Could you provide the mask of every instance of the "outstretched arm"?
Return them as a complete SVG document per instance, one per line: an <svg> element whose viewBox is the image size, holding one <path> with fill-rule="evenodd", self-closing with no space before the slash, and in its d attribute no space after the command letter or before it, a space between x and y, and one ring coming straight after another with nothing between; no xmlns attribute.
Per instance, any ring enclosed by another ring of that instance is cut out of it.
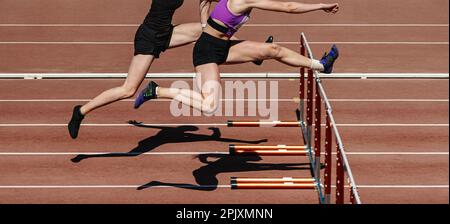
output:
<svg viewBox="0 0 450 224"><path fill-rule="evenodd" d="M323 10L328 13L337 13L339 10L339 3L327 4L322 3L316 4L311 4L295 2L280 2L276 0L247 0L248 8L256 8L264 10L282 12L297 14L305 13L319 10Z"/></svg>

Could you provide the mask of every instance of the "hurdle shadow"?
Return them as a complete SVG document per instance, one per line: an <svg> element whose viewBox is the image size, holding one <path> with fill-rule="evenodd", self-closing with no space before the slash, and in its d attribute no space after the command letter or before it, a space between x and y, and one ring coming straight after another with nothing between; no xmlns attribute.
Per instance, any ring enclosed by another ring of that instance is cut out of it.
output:
<svg viewBox="0 0 450 224"><path fill-rule="evenodd" d="M166 186L201 191L215 191L218 187L218 182L217 175L224 173L246 172L276 170L280 171L293 170L310 170L310 163L284 163L280 164L262 163L254 163L262 160L261 156L234 156L222 154L201 154L195 157L199 159L199 161L207 165L195 170L192 173L197 184L175 183L166 183L158 181L152 181L137 188L137 190L143 190L149 188L161 186ZM215 161L208 161L209 158L215 159Z"/></svg>
<svg viewBox="0 0 450 224"><path fill-rule="evenodd" d="M196 126L182 126L174 127L158 126L144 125L141 123L134 121L129 121L129 123L137 127L155 129L160 130L157 134L139 142L137 147L128 152L124 152L100 154L86 155L88 154L80 154L70 160L74 163L78 163L86 159L95 158L122 157L135 157L151 151L163 145L172 144L194 142L202 142L211 141L233 143L258 144L265 142L267 142L267 139L262 139L253 141L221 137L221 133L219 128L211 127L207 129L212 131L211 135L198 134L194 133L200 129Z"/></svg>

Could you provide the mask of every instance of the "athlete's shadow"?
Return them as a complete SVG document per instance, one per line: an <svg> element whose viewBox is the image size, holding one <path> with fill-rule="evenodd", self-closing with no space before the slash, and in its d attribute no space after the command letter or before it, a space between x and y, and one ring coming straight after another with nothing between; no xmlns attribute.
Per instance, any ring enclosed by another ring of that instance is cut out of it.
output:
<svg viewBox="0 0 450 224"><path fill-rule="evenodd" d="M199 128L195 126L190 126L168 127L158 126L144 125L135 121L130 121L129 123L136 126L146 128L159 129L160 131L155 135L145 139L139 142L137 147L133 149L129 152L121 153L122 152L117 153L97 154L92 155L82 154L76 156L75 158L71 159L72 162L77 163L81 162L83 160L91 158L112 157L134 157L151 151L161 146L166 144L170 144L192 142L212 141L223 142L236 143L257 144L267 142L267 139L263 139L254 141L240 140L241 139L221 138L221 133L219 128L210 127L209 129L212 131L212 135L207 135L191 133L199 130Z"/></svg>
<svg viewBox="0 0 450 224"><path fill-rule="evenodd" d="M157 181L153 181L137 188L138 190L142 190L148 188L160 186L167 186L200 191L215 191L218 187L218 182L217 175L222 173L243 172L257 171L278 170L310 170L309 163L288 163L280 164L258 163L254 163L262 160L262 158L258 156L233 156L221 154L203 154L196 156L201 162L207 165L193 171L193 175L198 185L181 183L166 183ZM217 159L214 161L209 161L208 158Z"/></svg>

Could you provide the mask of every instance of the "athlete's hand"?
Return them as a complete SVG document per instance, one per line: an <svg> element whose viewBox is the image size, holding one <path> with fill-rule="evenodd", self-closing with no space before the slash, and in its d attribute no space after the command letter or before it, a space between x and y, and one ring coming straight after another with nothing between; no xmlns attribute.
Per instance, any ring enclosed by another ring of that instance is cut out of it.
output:
<svg viewBox="0 0 450 224"><path fill-rule="evenodd" d="M333 3L335 4L323 4L322 9L323 10L328 13L332 13L334 14L338 12L339 10L339 4L337 3Z"/></svg>

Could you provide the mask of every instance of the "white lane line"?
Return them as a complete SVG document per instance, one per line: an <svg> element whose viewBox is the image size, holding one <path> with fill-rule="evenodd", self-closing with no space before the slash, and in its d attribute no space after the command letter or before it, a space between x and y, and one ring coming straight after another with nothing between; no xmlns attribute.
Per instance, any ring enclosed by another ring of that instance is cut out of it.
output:
<svg viewBox="0 0 450 224"><path fill-rule="evenodd" d="M449 99L330 99L330 102L449 102Z"/></svg>
<svg viewBox="0 0 450 224"><path fill-rule="evenodd" d="M7 186L9 185L3 185L5 186L0 186L0 189L69 189L82 188L80 189L87 188L133 188L135 189L142 186L143 185L13 185ZM229 188L232 186L228 185L204 185L198 186L184 185L180 185L180 187L190 188L194 189L209 188ZM151 188L174 188L176 187L170 186L155 186Z"/></svg>
<svg viewBox="0 0 450 224"><path fill-rule="evenodd" d="M91 100L89 99L19 99L15 100L0 100L0 102L87 102ZM220 101L225 102L296 102L299 100L293 99L220 99ZM174 100L166 99L156 99L152 101L155 102L171 102ZM120 100L119 102L133 102L136 100L132 99L128 99L124 100ZM441 101L437 101L435 102L439 102Z"/></svg>
<svg viewBox="0 0 450 224"><path fill-rule="evenodd" d="M248 24L244 26L253 27L449 27L449 24L282 24L278 23L280 24Z"/></svg>
<svg viewBox="0 0 450 224"><path fill-rule="evenodd" d="M0 127L65 127L68 125L66 124L0 124ZM212 123L192 124L176 124L173 123L169 124L141 124L141 125L162 126L168 127L185 126L227 126L227 124L223 123ZM124 123L122 124L83 124L80 126L95 127L128 127L136 126L131 124Z"/></svg>
<svg viewBox="0 0 450 224"><path fill-rule="evenodd" d="M449 103L449 99L330 99L330 102L445 102ZM1 102L88 102L92 99L4 99L0 101ZM294 97L291 99L221 99L222 102L297 102L300 100ZM157 99L153 102L172 102L172 100L168 99ZM134 102L134 99L125 99L118 102Z"/></svg>
<svg viewBox="0 0 450 224"><path fill-rule="evenodd" d="M132 42L122 42L118 41L114 42L114 41L109 42L95 41L2 41L4 42L0 42L0 44L9 45L23 44L24 45L130 45L134 43Z"/></svg>
<svg viewBox="0 0 450 224"><path fill-rule="evenodd" d="M5 79L66 79L70 78L73 81L84 81L87 79L95 78L95 80L110 80L110 78L115 78L122 79L127 77L127 73L0 73L0 78ZM335 73L333 74L318 74L323 79L346 78L362 79L381 78L391 79L408 78L426 79L430 80L438 78L446 79L450 78L448 73ZM269 79L276 80L289 78L291 82L299 79L299 73L265 73L221 73L221 77L229 79L251 79L254 81L266 81ZM197 74L188 72L186 73L150 73L146 75L146 78L161 78L170 80L177 79L193 79Z"/></svg>
<svg viewBox="0 0 450 224"><path fill-rule="evenodd" d="M0 44L5 45L133 45L135 42L119 41L104 42L102 41L2 41ZM387 42L379 42L373 41L375 42L309 42L309 44L314 45L332 44L347 45L449 45L449 42L412 42L408 41L402 42L401 41L395 42L396 41L391 42L385 41ZM301 42L276 42L277 44L286 45L299 45Z"/></svg>
<svg viewBox="0 0 450 224"><path fill-rule="evenodd" d="M119 152L35 152L37 153L31 152L2 152L1 151L0 156L70 156L83 154L84 155L101 155L115 153L122 154L131 154L133 153ZM184 155L193 155L214 154L221 154L226 155L230 153L228 152L150 152L146 153L141 153L143 154L136 153L136 155L179 155L183 156Z"/></svg>
<svg viewBox="0 0 450 224"><path fill-rule="evenodd" d="M443 155L448 156L449 154L449 152L348 152L345 154L350 155L373 155L378 156L376 155L383 156L385 155L402 156L402 155L415 156L419 155L428 156ZM332 153L335 154L337 153Z"/></svg>
<svg viewBox="0 0 450 224"><path fill-rule="evenodd" d="M260 23L252 23L244 25L246 27L449 27L449 24L369 24L365 23L357 24L352 23L334 24L303 24L295 23L297 24L275 23L268 23L264 24ZM16 24L13 23L9 24L0 24L0 27L137 27L141 24Z"/></svg>
<svg viewBox="0 0 450 224"><path fill-rule="evenodd" d="M448 122L447 124L337 124L338 127L449 127L449 126ZM324 125L323 123L322 127Z"/></svg>
<svg viewBox="0 0 450 224"><path fill-rule="evenodd" d="M15 150L17 152L0 152L0 156L71 156L83 154L84 155L101 155L115 153L122 154L120 153L128 154L132 153L120 152L18 152ZM347 152L347 155L353 155L380 156L387 155L398 156L402 155L415 156L419 155L424 156L448 156L450 152ZM151 152L139 154L137 152L136 155L160 156L161 155L177 155L181 156L188 155L196 155L213 154L217 154L228 155L230 152L219 152L214 152Z"/></svg>
<svg viewBox="0 0 450 224"><path fill-rule="evenodd" d="M378 123L380 124L337 124L338 127L449 127L449 123L443 124L384 124ZM188 123L180 124L171 123L163 124L146 124L144 123L139 125L156 126L174 127L177 126L228 126L224 123L206 123L192 124ZM66 127L68 124L0 124L0 127ZM136 126L131 124L124 123L122 124L82 124L82 126L93 127L121 127ZM322 126L326 126L323 123Z"/></svg>
<svg viewBox="0 0 450 224"><path fill-rule="evenodd" d="M116 189L125 188L133 188L135 189L143 185L0 185L0 189L74 189L79 188L77 189L94 188L118 188ZM435 188L441 189L445 189L449 188L449 185L358 185L358 188L363 189L363 188L368 189L437 189ZM181 187L191 188L195 189L206 188L230 188L232 185L203 185L199 186L185 185L179 186ZM177 188L172 186L155 186L151 188ZM334 188L337 186L333 185L331 186ZM346 186L347 188L350 186Z"/></svg>
<svg viewBox="0 0 450 224"><path fill-rule="evenodd" d="M427 42L407 41L383 41L379 42L375 41L371 42L342 42L336 41L338 42L308 42L312 45L334 44L343 45L449 45L449 42ZM300 45L300 42L277 42L278 44L287 45Z"/></svg>
<svg viewBox="0 0 450 224"><path fill-rule="evenodd" d="M418 189L437 188L449 188L449 185L358 185L358 188L362 188L387 189L404 188Z"/></svg>
<svg viewBox="0 0 450 224"><path fill-rule="evenodd" d="M0 24L0 27L137 27L141 24L16 24L13 23L9 24ZM436 26L442 26L446 24L444 24L433 24Z"/></svg>

